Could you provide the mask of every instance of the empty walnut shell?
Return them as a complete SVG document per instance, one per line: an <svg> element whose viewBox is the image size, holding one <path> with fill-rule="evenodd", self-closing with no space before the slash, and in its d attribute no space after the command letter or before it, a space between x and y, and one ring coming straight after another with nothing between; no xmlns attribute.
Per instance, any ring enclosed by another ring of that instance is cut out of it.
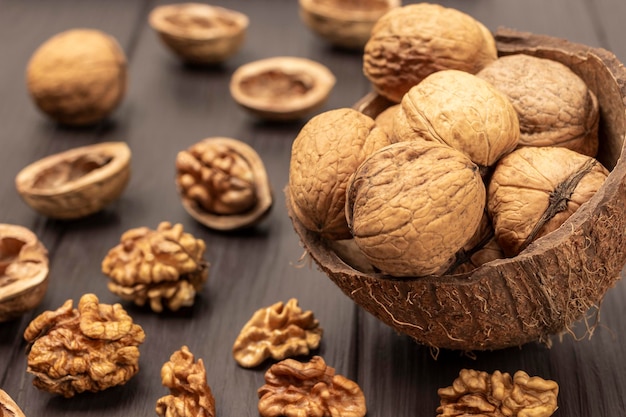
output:
<svg viewBox="0 0 626 417"><path fill-rule="evenodd" d="M21 226L6 224L0 224L0 322L7 321L17 317L39 305L47 291L49 270L48 253L46 249L33 232Z"/></svg>
<svg viewBox="0 0 626 417"><path fill-rule="evenodd" d="M488 350L520 345L532 341L549 341L550 335L562 332L584 316L592 306L598 306L606 291L618 280L626 262L626 163L624 138L626 133L626 70L613 54L603 49L594 48L551 37L500 29L495 36L500 54L525 53L562 62L580 76L597 96L601 111L600 140L598 160L611 171L600 189L556 230L536 240L515 257L488 262L468 273L400 280L371 272L363 272L352 266L346 254L342 260L332 248L333 243L304 228L293 214L288 191L286 197L292 222L307 251L321 269L355 302L393 328L414 338L417 342L435 347L466 350Z"/></svg>
<svg viewBox="0 0 626 417"><path fill-rule="evenodd" d="M153 9L149 16L149 22L151 26L159 35L163 43L175 54L185 62L196 64L215 64L226 60L239 51L244 42L249 20L247 16L240 12L224 8L198 3L183 3L159 6Z"/></svg>
<svg viewBox="0 0 626 417"><path fill-rule="evenodd" d="M21 170L16 177L16 187L23 200L36 211L48 217L60 219L74 219L84 217L97 212L120 196L130 179L130 169L131 151L127 144L120 142L104 142L98 144L75 148L40 159Z"/></svg>
<svg viewBox="0 0 626 417"><path fill-rule="evenodd" d="M271 120L292 120L300 118L312 112L322 106L327 99L335 83L336 79L329 69L320 63L308 59L296 57L274 57L251 62L240 67L233 73L230 83L230 92L234 100L242 107L260 118Z"/></svg>
<svg viewBox="0 0 626 417"><path fill-rule="evenodd" d="M350 49L362 49L370 37L373 26L379 18L391 9L401 5L401 0L359 0L355 1L335 0L299 0L299 14L302 21L315 33L334 45Z"/></svg>
<svg viewBox="0 0 626 417"><path fill-rule="evenodd" d="M25 416L20 408L15 402L4 390L0 389L0 414L4 417L25 417Z"/></svg>

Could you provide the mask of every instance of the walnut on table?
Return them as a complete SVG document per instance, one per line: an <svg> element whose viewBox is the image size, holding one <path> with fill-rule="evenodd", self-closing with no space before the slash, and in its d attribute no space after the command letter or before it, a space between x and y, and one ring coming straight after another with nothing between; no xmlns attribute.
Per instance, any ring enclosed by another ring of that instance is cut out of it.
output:
<svg viewBox="0 0 626 417"><path fill-rule="evenodd" d="M172 417L184 417L188 416L205 417L215 417L215 401L210 388L207 382L206 373L202 359L195 360L194 356L189 350L187 346L182 346L181 349L172 354L169 361L164 364L161 370L162 384L170 389L170 394L157 400L156 411L159 416Z"/></svg>
<svg viewBox="0 0 626 417"><path fill-rule="evenodd" d="M207 279L209 264L203 258L206 245L204 241L184 232L181 224L172 225L168 222L161 222L155 231L145 227L134 228L121 235L120 243L109 251L102 263L102 271L112 279L108 284L109 291L142 307L147 301L154 312L161 312L166 307L170 310L175 311L184 306L192 306L197 293Z"/></svg>
<svg viewBox="0 0 626 417"><path fill-rule="evenodd" d="M101 304L95 294L85 294L80 299L77 309L73 307L73 300L68 300L57 310L43 312L30 323L23 334L29 346L27 371L35 376L33 383L37 388L69 398L84 391L96 392L118 385L123 385L139 371L139 347L146 335L140 325L136 325L120 304L109 305Z"/></svg>
<svg viewBox="0 0 626 417"><path fill-rule="evenodd" d="M259 400L258 409L262 417L329 417L333 416L352 417L362 417L367 413L364 394L357 384L343 376L335 374L335 369L326 365L322 357L314 356L310 362L302 363L292 359L287 359L273 365L268 370L265 375L265 384L258 391Z"/></svg>
<svg viewBox="0 0 626 417"><path fill-rule="evenodd" d="M525 371L517 371L512 378L508 373L496 371L492 375L482 371L463 369L450 387L442 388L438 390L441 402L437 409L438 417L480 416L491 417L550 417L557 408L558 385L555 381L545 380L536 376L531 378Z"/></svg>
<svg viewBox="0 0 626 417"><path fill-rule="evenodd" d="M233 346L233 355L238 364L244 367L253 367L257 366L270 357L276 360L282 360L288 357L309 354L310 350L318 349L323 331L319 326L319 322L310 311L303 311L298 305L298 300L291 298L287 303L279 302L269 307L257 310L249 321L243 327Z"/></svg>

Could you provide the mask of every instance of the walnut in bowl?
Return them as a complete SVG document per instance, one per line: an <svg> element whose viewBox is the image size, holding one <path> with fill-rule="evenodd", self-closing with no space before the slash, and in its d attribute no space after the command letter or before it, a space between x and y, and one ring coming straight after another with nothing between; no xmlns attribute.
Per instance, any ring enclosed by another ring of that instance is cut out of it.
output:
<svg viewBox="0 0 626 417"><path fill-rule="evenodd" d="M490 261L471 271L462 273L397 278L385 275L372 268L359 267L349 251L336 249L340 243L323 238L317 233L307 230L295 215L286 191L288 209L295 229L307 251L324 273L358 304L391 327L414 338L417 342L437 348L468 350L489 350L521 345L533 341L549 342L551 335L563 332L600 303L606 291L616 283L626 263L626 166L624 137L626 133L626 70L613 54L603 49L597 49L551 37L500 29L495 35L500 55L523 53L555 60L566 65L582 78L597 97L601 115L598 159L609 171L607 178L591 198L580 206L559 228L537 239L515 256Z"/></svg>
<svg viewBox="0 0 626 417"><path fill-rule="evenodd" d="M200 3L183 3L158 6L149 14L149 22L151 26L158 34L163 43L175 54L185 62L195 64L216 64L224 61L239 51L244 42L249 21L246 15L237 11Z"/></svg>

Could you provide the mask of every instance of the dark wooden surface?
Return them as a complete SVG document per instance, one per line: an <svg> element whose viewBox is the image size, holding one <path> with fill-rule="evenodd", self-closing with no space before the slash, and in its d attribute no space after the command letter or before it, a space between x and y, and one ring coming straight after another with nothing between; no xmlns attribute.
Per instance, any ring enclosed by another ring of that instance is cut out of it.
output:
<svg viewBox="0 0 626 417"><path fill-rule="evenodd" d="M337 84L323 110L350 106L369 90L361 71L361 54L335 50L309 32L299 20L296 0L220 0L212 3L245 12L252 20L242 51L219 68L208 69L186 68L164 49L147 23L147 13L160 2L119 0L0 0L0 222L27 226L38 235L50 252L50 288L38 309L17 320L0 325L0 386L15 399L27 416L154 416L155 401L168 392L160 383L160 367L183 344L205 361L219 416L258 416L256 390L261 386L267 365L250 371L237 366L231 355L232 344L241 328L255 310L295 296L303 309L312 310L325 330L319 354L340 373L358 382L365 394L370 416L434 416L438 403L437 388L449 385L463 367L514 372L519 369L560 383L559 408L554 416L581 417L626 416L626 283L622 281L609 291L601 306L600 322L591 338L586 337L584 324L575 325L574 334L554 338L552 348L537 344L491 352L468 354L442 350L435 360L431 350L397 334L361 310L312 265L299 260L303 252L285 211L282 190L287 181L291 142L305 121L282 124L263 123L247 115L232 100L228 92L229 75L239 66L253 60L280 55L305 56L325 63L337 76ZM210 278L192 308L176 314L158 314L124 303L125 308L145 330L147 337L141 348L140 372L124 386L67 400L35 389L27 372L22 332L37 313L58 308L65 300L93 291L107 304L120 300L106 289L106 278L100 271L100 262L126 229L142 226L154 228L163 220L182 223L186 230L207 242L206 259L211 263ZM37 46L54 34L76 26L102 29L116 37L128 55L130 84L123 104L107 122L89 128L73 129L59 126L42 116L32 105L25 88L24 73L28 59ZM174 160L177 152L208 136L230 136L251 144L265 161L277 201L269 218L251 232L232 234L212 232L195 222L182 208L174 187ZM127 141L133 153L131 182L120 199L100 213L79 221L53 221L38 215L22 202L14 187L14 177L21 168L41 157L78 146L109 140ZM501 26L551 35L612 50L623 63L626 59L626 30L623 26L626 4L623 0L449 0L440 3L466 11L493 30Z"/></svg>

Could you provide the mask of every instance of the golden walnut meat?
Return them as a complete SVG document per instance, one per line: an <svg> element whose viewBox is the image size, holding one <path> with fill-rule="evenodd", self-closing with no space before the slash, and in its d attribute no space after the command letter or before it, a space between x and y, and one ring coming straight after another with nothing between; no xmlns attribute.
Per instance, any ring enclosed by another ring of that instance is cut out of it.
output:
<svg viewBox="0 0 626 417"><path fill-rule="evenodd" d="M493 36L484 25L470 16L458 10L428 3L418 3L392 9L380 18L374 26L369 40L365 46L363 61L363 71L377 92L395 102L400 102L403 96L409 89L434 72L446 69L455 69L475 74L487 64L497 59L497 52Z"/></svg>
<svg viewBox="0 0 626 417"><path fill-rule="evenodd" d="M318 322L311 311L302 311L296 299L290 299L287 303L279 302L269 307L257 310L249 321L244 325L233 346L233 356L239 365L246 367L253 367L257 366L270 357L276 360L282 360L288 357L300 355L308 355L310 351L319 347L323 331Z"/></svg>
<svg viewBox="0 0 626 417"><path fill-rule="evenodd" d="M187 346L182 346L181 349L172 354L169 361L164 364L161 369L162 384L170 390L170 394L158 399L156 405L156 413L163 417L215 417L215 401L210 387L207 382L207 376L202 359L195 360L194 356L189 350Z"/></svg>
<svg viewBox="0 0 626 417"><path fill-rule="evenodd" d="M258 407L259 412L262 417L362 417L366 414L365 396L357 383L335 373L335 369L327 365L321 356L314 356L308 363L302 363L292 359L287 359L271 366L265 374L265 384L258 391L259 400Z"/></svg>
<svg viewBox="0 0 626 417"><path fill-rule="evenodd" d="M192 306L196 295L208 277L209 263L204 260L203 256L206 246L204 241L184 232L181 224L172 225L168 222L161 222L155 231L146 227L130 229L121 236L120 243L109 251L102 262L102 270L110 279L108 285L109 291L142 307L147 301L154 312L161 312L165 308L175 311L185 306Z"/></svg>
<svg viewBox="0 0 626 417"><path fill-rule="evenodd" d="M452 386L439 389L440 405L437 409L437 417L485 416L502 417L550 417L557 408L558 385L555 381L545 380L536 376L531 378L525 371L517 371L511 379L510 374L496 371L492 374L476 370L462 369Z"/></svg>
<svg viewBox="0 0 626 417"><path fill-rule="evenodd" d="M346 186L349 178L361 162L375 150L389 144L389 138L375 123L373 119L352 109L342 108L325 112L314 117L302 128L292 145L289 173L289 191L295 215L307 229L314 231L329 239L346 239L352 237L346 222L344 211Z"/></svg>
<svg viewBox="0 0 626 417"><path fill-rule="evenodd" d="M488 210L493 222L496 237L506 256L515 256L535 240L557 229L564 222L601 187L608 175L608 171L595 159L561 147L522 147L503 158L496 166L488 186Z"/></svg>
<svg viewBox="0 0 626 417"><path fill-rule="evenodd" d="M0 416L7 417L25 417L25 416L20 408L10 396L4 390L0 389Z"/></svg>
<svg viewBox="0 0 626 417"><path fill-rule="evenodd" d="M346 216L355 242L372 265L384 274L400 277L443 274L454 262L456 254L472 238L480 223L486 200L485 188L477 166L467 157L453 148L436 142L410 141L390 145L375 152L360 165L348 184L346 202Z"/></svg>
<svg viewBox="0 0 626 417"><path fill-rule="evenodd" d="M477 76L491 83L508 97L518 114L520 127L520 146L562 146L592 157L596 156L598 144L599 106L595 95L581 78L565 65L556 61L523 54L515 54L499 58L482 69Z"/></svg>
<svg viewBox="0 0 626 417"><path fill-rule="evenodd" d="M125 95L127 79L127 68L126 59L123 51L115 39L107 34L97 30L87 29L73 29L57 34L45 42L34 52L27 66L27 87L32 98L39 109L53 119L63 124L74 125L85 125L97 122L109 115L119 104Z"/></svg>
<svg viewBox="0 0 626 417"><path fill-rule="evenodd" d="M42 313L29 324L24 333L24 338L29 343L27 371L35 376L33 382L37 388L69 398L84 391L96 392L115 386L124 384L139 371L139 345L143 343L145 336L143 329L133 321L120 304L109 305L100 303L95 294L86 294L81 297L77 308L73 308L73 300L68 300L59 309Z"/></svg>
<svg viewBox="0 0 626 417"><path fill-rule="evenodd" d="M506 96L487 82L469 73L456 70L443 70L430 75L417 85L411 88L402 100L401 107L394 120L392 141L423 139L444 143L464 153L475 163L481 167L491 166L503 155L515 149L519 140L519 124L516 111Z"/></svg>

